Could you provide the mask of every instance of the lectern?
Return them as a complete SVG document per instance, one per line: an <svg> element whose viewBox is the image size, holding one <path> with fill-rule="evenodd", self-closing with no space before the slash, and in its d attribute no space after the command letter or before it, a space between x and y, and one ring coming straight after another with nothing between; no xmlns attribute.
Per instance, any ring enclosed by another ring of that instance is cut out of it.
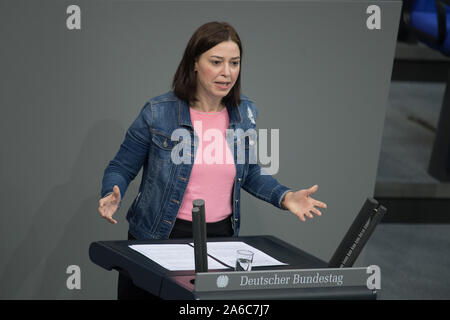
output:
<svg viewBox="0 0 450 320"><path fill-rule="evenodd" d="M365 268L344 268L328 269L328 263L301 250L273 236L246 236L231 238L212 238L208 241L241 241L261 251L286 264L281 266L271 267L255 267L249 272L234 272L232 268L216 270L196 274L195 270L175 271L169 271L140 253L130 248L129 245L144 244L186 244L192 242L192 239L157 240L147 241L101 241L92 243L89 249L89 254L92 261L98 265L108 270L114 269L124 273L131 278L134 284L163 299L193 299L198 300L219 299L248 300L263 299L376 299L376 290L369 289L365 280L368 276L365 272ZM325 283L326 279L331 280L331 275L342 280L341 282ZM311 280L309 285L299 286L301 278Z"/></svg>
<svg viewBox="0 0 450 320"><path fill-rule="evenodd" d="M367 198L360 211L329 262L325 262L273 236L254 236L227 238L212 238L210 242L223 242L236 241L243 242L285 264L281 265L260 267L256 266L249 272L234 272L232 266L224 270L208 270L208 257L204 216L204 202L200 199L195 201L193 210L194 232L195 266L191 270L171 271L128 246L142 244L183 244L190 245L191 239L139 241L102 241L92 243L89 250L90 257L93 262L108 270L116 269L131 278L134 284L164 299L333 299L376 299L376 287L370 283L369 270L365 268L352 268L354 262L377 225L388 210L372 198ZM164 249L163 261L167 261L167 247L157 246ZM217 259L211 254L211 258Z"/></svg>

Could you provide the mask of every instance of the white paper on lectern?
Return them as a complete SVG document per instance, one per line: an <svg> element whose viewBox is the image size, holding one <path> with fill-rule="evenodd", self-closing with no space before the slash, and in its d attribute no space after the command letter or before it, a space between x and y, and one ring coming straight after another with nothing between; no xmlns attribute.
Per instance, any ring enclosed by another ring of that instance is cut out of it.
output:
<svg viewBox="0 0 450 320"><path fill-rule="evenodd" d="M139 245L129 245L130 248L138 252L167 269L171 271L190 270L195 270L194 248L187 244L143 244ZM217 269L226 269L228 268L208 256L208 270Z"/></svg>
<svg viewBox="0 0 450 320"><path fill-rule="evenodd" d="M279 261L259 250L243 242L237 241L228 241L224 242L207 242L207 254L231 267L235 267L237 253L235 252L238 250L249 250L253 252L254 256L252 264L252 267L267 266L287 265L288 264Z"/></svg>

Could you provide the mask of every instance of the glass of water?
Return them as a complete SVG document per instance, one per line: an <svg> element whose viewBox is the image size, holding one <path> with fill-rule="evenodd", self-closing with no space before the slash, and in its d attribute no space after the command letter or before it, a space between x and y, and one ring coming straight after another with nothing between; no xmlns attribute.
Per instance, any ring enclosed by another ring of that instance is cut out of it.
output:
<svg viewBox="0 0 450 320"><path fill-rule="evenodd" d="M254 254L252 251L246 250L237 250L237 256L236 260L235 271L251 271Z"/></svg>

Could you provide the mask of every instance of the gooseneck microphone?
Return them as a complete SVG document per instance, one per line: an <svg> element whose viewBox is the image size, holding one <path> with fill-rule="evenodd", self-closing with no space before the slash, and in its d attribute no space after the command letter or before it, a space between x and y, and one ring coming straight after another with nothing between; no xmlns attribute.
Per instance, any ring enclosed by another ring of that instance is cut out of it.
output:
<svg viewBox="0 0 450 320"><path fill-rule="evenodd" d="M195 268L195 273L202 272L208 272L208 266L206 236L205 208L205 201L201 199L197 199L193 201L192 218L193 232L194 246Z"/></svg>

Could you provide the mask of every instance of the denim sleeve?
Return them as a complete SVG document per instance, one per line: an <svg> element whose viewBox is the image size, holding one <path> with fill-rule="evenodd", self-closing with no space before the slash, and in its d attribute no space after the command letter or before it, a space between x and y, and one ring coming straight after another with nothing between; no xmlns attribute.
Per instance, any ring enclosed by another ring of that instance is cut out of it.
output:
<svg viewBox="0 0 450 320"><path fill-rule="evenodd" d="M284 210L288 210L281 207L281 203L286 193L293 190L281 184L274 178L270 175L266 174L261 174L264 173L264 168L262 168L257 164L249 164L248 172L244 182L242 188L254 196L273 205L278 208ZM251 108L251 113L255 121L257 117L258 112L256 107L252 101L247 105ZM254 128L256 128L256 124L254 124Z"/></svg>
<svg viewBox="0 0 450 320"><path fill-rule="evenodd" d="M264 168L262 168L257 164L250 164L248 173L242 188L254 196L271 204L280 209L285 210L281 205L282 200L286 193L293 190L281 184L274 178L270 175L261 174L261 171L264 171Z"/></svg>
<svg viewBox="0 0 450 320"><path fill-rule="evenodd" d="M148 101L142 109L138 116L126 132L125 138L121 145L119 150L113 159L109 163L104 172L102 183L101 198L111 193L115 184L119 187L122 200L130 183L136 176L139 172L148 154L151 138L150 128L152 119L151 105Z"/></svg>

